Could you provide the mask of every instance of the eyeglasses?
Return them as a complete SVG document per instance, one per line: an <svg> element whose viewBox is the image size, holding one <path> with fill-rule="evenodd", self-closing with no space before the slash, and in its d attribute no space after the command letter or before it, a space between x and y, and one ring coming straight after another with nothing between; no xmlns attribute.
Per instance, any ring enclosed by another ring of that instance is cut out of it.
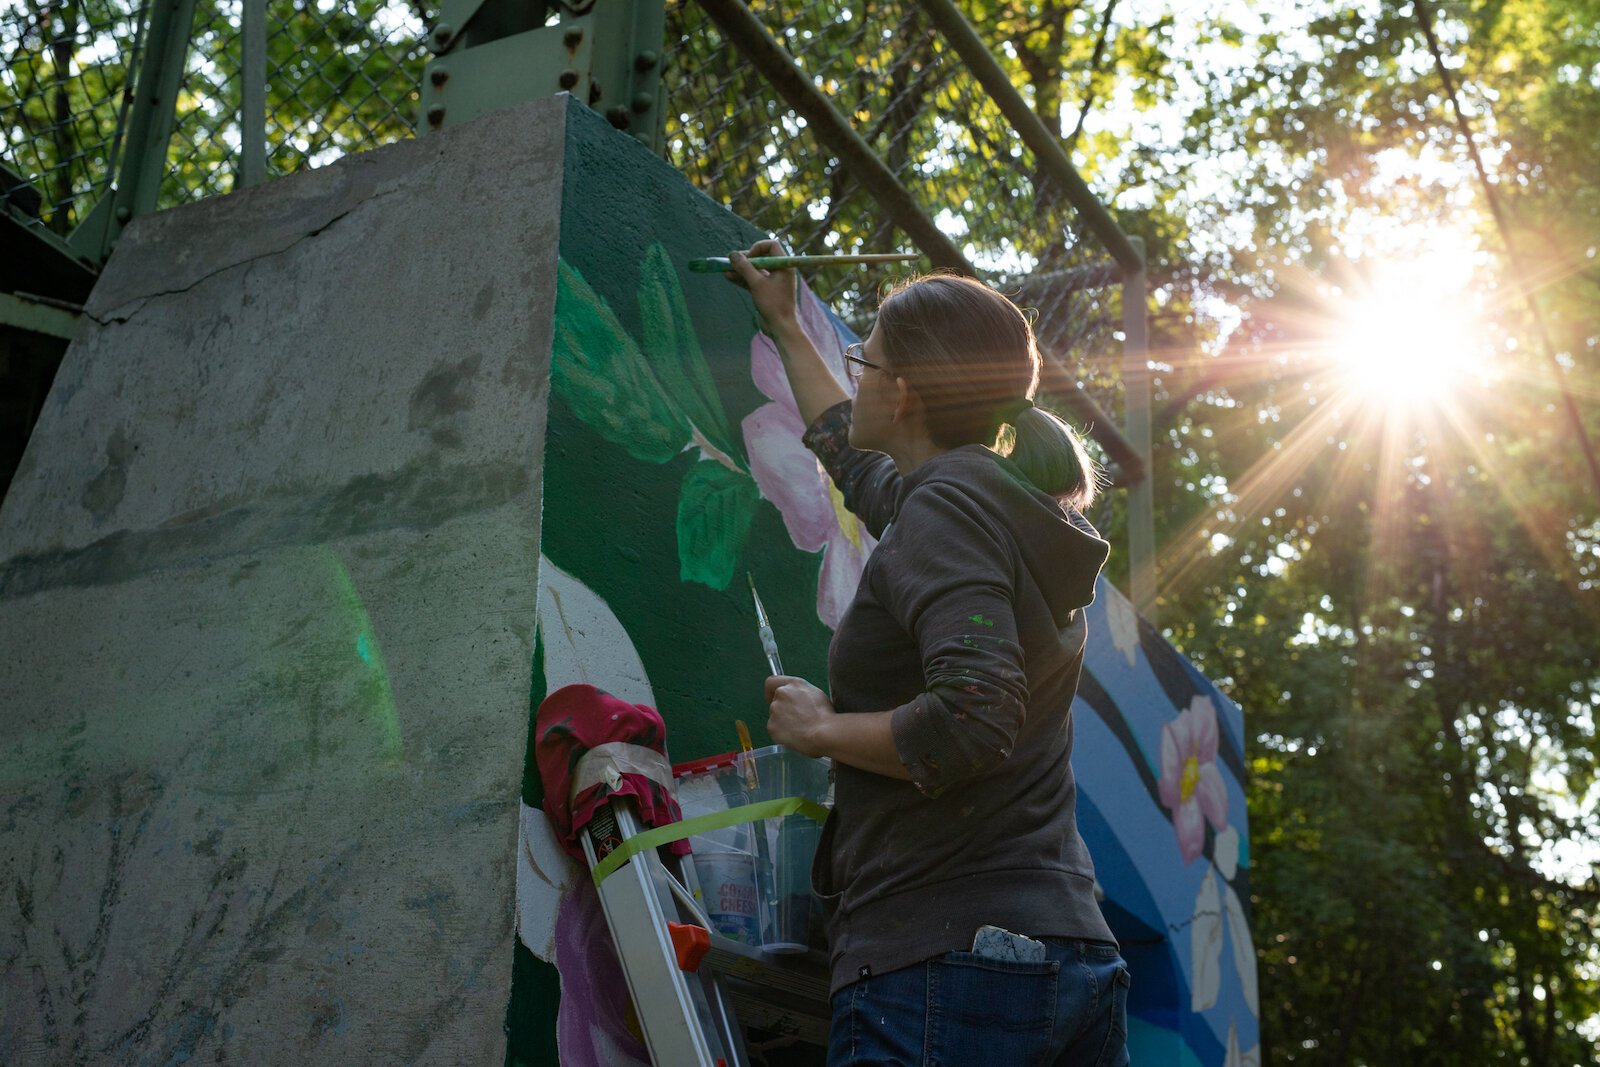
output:
<svg viewBox="0 0 1600 1067"><path fill-rule="evenodd" d="M844 350L847 371L852 380L859 380L866 368L870 368L881 371L888 370L883 365L867 359L860 354L864 349L864 342L855 342L846 346Z"/></svg>

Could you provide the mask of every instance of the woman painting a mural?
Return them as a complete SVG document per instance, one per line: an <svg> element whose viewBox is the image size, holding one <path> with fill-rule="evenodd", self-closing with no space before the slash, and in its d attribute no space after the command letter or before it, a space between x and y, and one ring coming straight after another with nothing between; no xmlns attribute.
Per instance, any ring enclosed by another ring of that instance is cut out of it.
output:
<svg viewBox="0 0 1600 1067"><path fill-rule="evenodd" d="M1080 442L1064 422L1032 404L1040 366L1028 320L1010 300L975 281L938 275L916 279L890 292L866 341L846 350L856 396L847 395L797 321L795 272L757 270L747 257L782 253L777 241L764 241L734 256L729 279L747 288L778 350L807 428L803 441L820 459L851 509L879 540L829 650L828 693L795 676L768 679L769 735L782 745L836 764L835 806L819 847L813 883L828 905L832 1011L829 1063L1126 1064L1126 967L1095 899L1093 865L1076 826L1071 710L1083 659L1086 608L1109 548L1079 511L1094 495L1094 475ZM1008 425L1013 445L1007 456L994 450Z"/></svg>

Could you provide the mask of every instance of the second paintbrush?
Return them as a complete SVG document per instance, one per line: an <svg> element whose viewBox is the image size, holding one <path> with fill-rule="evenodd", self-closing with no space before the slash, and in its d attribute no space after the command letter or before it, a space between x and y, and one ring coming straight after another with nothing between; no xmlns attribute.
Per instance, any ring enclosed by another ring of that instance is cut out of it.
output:
<svg viewBox="0 0 1600 1067"><path fill-rule="evenodd" d="M922 258L917 254L844 254L840 255L791 255L750 257L749 262L756 268L769 270L838 265L852 265L908 262ZM731 259L727 257L710 257L688 261L688 271L695 273L719 273L732 269Z"/></svg>
<svg viewBox="0 0 1600 1067"><path fill-rule="evenodd" d="M749 582L757 616L759 636L773 677L784 673L771 625L753 581L753 576L747 572L747 578Z"/></svg>

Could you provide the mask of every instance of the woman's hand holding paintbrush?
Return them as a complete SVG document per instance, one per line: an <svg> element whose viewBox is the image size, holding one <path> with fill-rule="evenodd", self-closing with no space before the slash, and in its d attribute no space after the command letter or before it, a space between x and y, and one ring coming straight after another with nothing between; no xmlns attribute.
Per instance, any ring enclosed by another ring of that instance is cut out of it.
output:
<svg viewBox="0 0 1600 1067"><path fill-rule="evenodd" d="M766 679L765 692L769 706L768 733L775 743L810 757L829 755L824 749L828 723L839 716L825 692L801 678L778 674Z"/></svg>
<svg viewBox="0 0 1600 1067"><path fill-rule="evenodd" d="M782 255L784 247L776 240L757 241L749 250L730 253L732 269L723 276L750 292L761 320L763 331L773 340L784 363L802 419L808 424L831 407L850 398L844 387L829 368L799 323L797 310L798 276L794 270L763 270L750 264L750 256Z"/></svg>
<svg viewBox="0 0 1600 1067"><path fill-rule="evenodd" d="M768 732L775 742L810 757L827 757L860 769L902 780L910 780L911 776L897 751L892 732L890 711L842 714L837 711L826 693L803 679L790 676L775 676L767 679L766 694L769 704Z"/></svg>

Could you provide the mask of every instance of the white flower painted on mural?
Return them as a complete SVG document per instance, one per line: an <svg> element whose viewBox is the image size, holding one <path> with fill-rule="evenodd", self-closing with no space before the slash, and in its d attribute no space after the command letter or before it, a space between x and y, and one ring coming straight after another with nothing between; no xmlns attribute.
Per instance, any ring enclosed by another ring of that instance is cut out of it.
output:
<svg viewBox="0 0 1600 1067"><path fill-rule="evenodd" d="M1224 1067L1260 1067L1261 1061L1259 1044L1252 1047L1249 1051L1241 1053L1239 1046L1235 1022L1230 1020L1228 1033L1226 1058L1224 1062Z"/></svg>
<svg viewBox="0 0 1600 1067"><path fill-rule="evenodd" d="M570 684L591 684L626 702L656 706L653 693L640 658L630 638L605 601L541 555L539 562L537 623L543 635L546 694Z"/></svg>
<svg viewBox="0 0 1600 1067"><path fill-rule="evenodd" d="M654 697L641 661L629 637L606 603L580 583L541 555L539 562L537 616L543 640L546 694L569 684L589 683L629 702L654 706ZM555 963L554 926L561 899L584 876L580 866L562 849L542 809L522 805L519 833L517 892L518 929L522 941L536 957Z"/></svg>
<svg viewBox="0 0 1600 1067"><path fill-rule="evenodd" d="M516 885L518 934L524 945L539 959L555 963L555 922L562 897L581 882L583 870L560 846L548 819L542 809L522 804L520 810L518 861Z"/></svg>
<svg viewBox="0 0 1600 1067"><path fill-rule="evenodd" d="M634 1045L614 1000L621 994L612 987L622 980L612 952L588 952L596 937L605 935L588 875L562 848L542 809L521 806L516 892L518 936L533 955L552 964L566 964L561 972L562 994L558 1032L563 1063L592 1066L648 1063ZM543 643L546 694L574 683L590 684L628 702L655 706L654 694L632 640L606 603L580 582L541 556L539 562L537 619Z"/></svg>
<svg viewBox="0 0 1600 1067"><path fill-rule="evenodd" d="M1257 973L1252 938L1241 902L1231 886L1226 886L1223 901L1227 921L1229 941L1236 972L1239 976L1243 997L1252 1014L1259 1017Z"/></svg>
<svg viewBox="0 0 1600 1067"><path fill-rule="evenodd" d="M1106 614L1114 646L1123 654L1130 667L1135 666L1139 642L1138 617L1130 601L1114 588L1108 586L1106 590Z"/></svg>
<svg viewBox="0 0 1600 1067"><path fill-rule="evenodd" d="M1227 942L1240 984L1242 996L1252 1015L1259 1017L1258 983L1252 938L1242 904L1232 886L1223 881L1220 885L1216 875L1219 871L1225 880L1232 880L1237 870L1239 835L1232 827L1216 836L1214 852L1216 867L1207 870L1198 891L1191 923L1191 1009L1197 1012L1208 1010L1218 1002L1220 992L1223 943Z"/></svg>
<svg viewBox="0 0 1600 1067"><path fill-rule="evenodd" d="M1224 936L1221 899L1213 871L1208 869L1198 891L1190 928L1191 938L1191 1011L1204 1012L1216 1004L1220 990L1221 961Z"/></svg>
<svg viewBox="0 0 1600 1067"><path fill-rule="evenodd" d="M1254 955L1253 940L1241 901L1231 885L1224 885L1223 902L1229 944L1244 999L1253 1014L1259 1016L1257 972ZM1239 862L1240 836L1237 830L1231 827L1215 835L1213 853L1214 862L1225 883L1231 883L1237 874Z"/></svg>
<svg viewBox="0 0 1600 1067"><path fill-rule="evenodd" d="M1237 830L1231 826L1215 835L1213 849L1213 859L1224 880L1231 882L1237 873L1239 845L1240 839Z"/></svg>
<svg viewBox="0 0 1600 1067"><path fill-rule="evenodd" d="M751 343L751 370L754 384L771 400L743 420L742 427L753 476L763 496L778 508L794 546L806 552L823 551L817 598L818 617L834 630L854 596L868 555L876 542L855 516L845 508L841 494L801 439L806 427L774 344L765 334L757 333ZM842 343L820 300L803 283L799 306L801 325L842 387L846 384Z"/></svg>

